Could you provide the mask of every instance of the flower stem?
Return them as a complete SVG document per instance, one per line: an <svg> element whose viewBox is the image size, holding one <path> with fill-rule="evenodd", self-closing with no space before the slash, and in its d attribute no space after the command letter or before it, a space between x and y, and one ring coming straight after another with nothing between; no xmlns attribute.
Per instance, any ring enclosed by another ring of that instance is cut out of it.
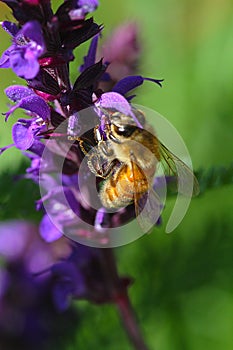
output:
<svg viewBox="0 0 233 350"><path fill-rule="evenodd" d="M110 300L114 302L118 309L123 325L128 336L131 342L134 346L135 350L149 350L145 343L142 336L135 313L132 305L128 295L127 289L128 285L123 282L124 279L120 277L117 270L116 261L112 249L101 249L100 251L102 255L103 263L103 270L105 271L106 279L108 285L109 295Z"/></svg>
<svg viewBox="0 0 233 350"><path fill-rule="evenodd" d="M148 348L145 343L140 330L139 327L134 310L130 301L128 294L126 294L120 298L116 301L116 304L122 320L122 322L130 340L136 350L148 350Z"/></svg>

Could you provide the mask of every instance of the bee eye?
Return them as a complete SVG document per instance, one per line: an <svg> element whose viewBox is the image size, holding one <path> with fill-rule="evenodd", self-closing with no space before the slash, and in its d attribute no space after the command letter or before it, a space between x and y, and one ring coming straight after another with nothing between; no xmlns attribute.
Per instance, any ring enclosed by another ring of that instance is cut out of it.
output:
<svg viewBox="0 0 233 350"><path fill-rule="evenodd" d="M123 126L117 127L115 125L115 132L120 136L126 137L130 137L137 128L136 126L128 125L127 126Z"/></svg>

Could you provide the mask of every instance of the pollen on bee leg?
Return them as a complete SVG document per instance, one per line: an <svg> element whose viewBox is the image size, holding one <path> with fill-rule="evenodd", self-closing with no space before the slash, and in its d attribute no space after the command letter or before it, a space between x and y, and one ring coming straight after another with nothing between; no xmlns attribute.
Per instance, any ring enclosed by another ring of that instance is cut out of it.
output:
<svg viewBox="0 0 233 350"><path fill-rule="evenodd" d="M108 188L110 189L106 189L106 195L105 199L107 197L110 202L113 202L115 195L116 197L115 188Z"/></svg>
<svg viewBox="0 0 233 350"><path fill-rule="evenodd" d="M109 208L119 207L116 204L116 202L118 198L119 195L116 189L116 187L110 186L112 187L103 186L100 193L101 200L104 206L104 207Z"/></svg>

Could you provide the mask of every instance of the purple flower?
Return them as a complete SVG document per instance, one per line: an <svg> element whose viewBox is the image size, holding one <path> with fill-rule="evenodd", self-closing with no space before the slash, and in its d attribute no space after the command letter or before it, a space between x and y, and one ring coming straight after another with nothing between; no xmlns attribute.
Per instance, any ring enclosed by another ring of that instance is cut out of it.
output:
<svg viewBox="0 0 233 350"><path fill-rule="evenodd" d="M36 183L38 184L39 183L39 179L40 171L43 170L49 172L53 172L55 169L55 167L51 156L48 162L43 162L43 164L41 164L41 157L45 148L45 146L42 142L34 140L33 145L32 143L31 147L26 151L22 153L29 158L31 162L30 166L26 169L26 173L24 177L32 180Z"/></svg>
<svg viewBox="0 0 233 350"><path fill-rule="evenodd" d="M69 17L73 20L77 20L84 19L87 14L95 11L99 4L98 0L76 0L76 3L74 8L69 11Z"/></svg>
<svg viewBox="0 0 233 350"><path fill-rule="evenodd" d="M7 96L15 103L6 114L6 120L18 108L24 109L31 119L20 118L13 127L12 132L14 144L20 150L31 160L31 164L26 171L25 177L29 178L38 183L43 191L42 198L37 201L37 208L47 211L42 220L40 226L41 235L45 241L51 242L60 238L62 233L66 234L75 239L82 238L106 243L108 239L108 228L114 228L132 219L135 215L132 204L113 213L109 213L103 208L98 195L103 179L95 177L88 167L85 174L80 174L79 170L85 156L82 148L76 140L77 132L82 136L82 131L93 130L98 124L100 133L104 138L106 127L106 122L101 116L101 110L108 109L115 109L124 114L130 115L138 127L142 128L142 124L137 118L131 105L125 95L133 89L139 86L146 80L150 80L161 85L159 80L145 78L139 75L132 75L116 79L105 74L108 67L104 60L117 60L123 64L136 61L137 53L137 31L134 25L128 27L127 34L123 41L123 29L119 30L119 35L113 37L113 44L119 49L118 56L110 48L110 43L106 46L105 57L96 62L96 55L99 33L102 28L95 23L92 18L85 20L85 15L93 10L98 6L98 2L89 0L67 1L62 4L54 15L49 4L46 13L39 2L11 2L7 0L7 4L11 7L16 18L19 22L19 26L10 22L3 22L3 28L12 36L13 44L4 54L2 58L2 67L13 67L11 62L19 55L17 73L19 74L21 66L26 75L31 70L26 66L31 61L34 73L37 66L37 72L29 76L22 76L27 79L28 87L18 86L11 86L5 90ZM83 64L80 68L81 73L71 85L69 74L69 61L73 59L73 49L90 38L93 38ZM110 91L106 92L101 89L101 82L108 77L112 81L117 81ZM87 137L87 145L90 141L90 148L96 146L98 142L91 131ZM87 118L82 115L81 111L88 107L93 107ZM94 190L96 194L95 205L87 200L93 199ZM78 184L78 179L85 178L82 184L82 189ZM124 51L127 47L129 56L128 61ZM86 229L86 224L90 225L91 229Z"/></svg>
<svg viewBox="0 0 233 350"><path fill-rule="evenodd" d="M97 0L78 0L77 2L79 7L80 6L83 10L84 11L86 12L84 13L89 13L95 11L99 4L99 1Z"/></svg>
<svg viewBox="0 0 233 350"><path fill-rule="evenodd" d="M85 221L93 225L95 219L96 211L80 200L78 185L78 179L77 174L70 176L62 175L62 182L60 178L61 174L57 176L57 179L45 173L40 176L40 183L45 194L37 203L38 206L43 206L45 208L46 212L40 224L40 234L45 241L50 242L57 240L65 233L71 238L72 234L74 239L83 238L83 235L85 227ZM87 232L87 239L89 235L93 240L96 234L96 240L98 237L98 232Z"/></svg>
<svg viewBox="0 0 233 350"><path fill-rule="evenodd" d="M3 54L0 61L0 68L12 68L17 75L26 80L27 87L17 85L8 87L5 91L6 95L14 104L5 115L7 120L16 109L23 109L28 118L20 117L12 128L13 145L31 160L24 177L33 181L40 186L40 195L35 206L37 210L41 210L43 216L38 227L25 221L13 221L0 224L0 348L5 350L62 349L60 341L76 329L76 313L69 307L72 300L84 299L96 303L112 302L124 306L127 319L131 308L128 302L127 288L131 280L119 277L111 249L102 249L125 241L125 234L117 229L135 218L135 205L127 200L127 207L110 210L104 208L99 195L105 178L92 171L98 161L97 166L105 171L108 164L104 158L109 155L108 149L102 149L104 165L96 154L90 161L87 155L101 145L109 136L108 142L115 135L105 132L111 130L111 114L104 115L105 110L115 110L132 117L134 127L143 128L143 120L129 102L132 97L127 97L128 92L142 84L146 80L150 80L160 85L160 80L146 78L134 74L140 50L137 40L137 29L135 25L128 25L118 30L108 42L102 52L100 59L96 58L98 39L103 27L86 16L97 8L98 0L65 0L54 13L49 0L1 0L10 7L17 23L3 22L2 27L12 38L12 45ZM74 60L74 49L92 38L89 49L79 70L80 74L72 82L70 76L70 62ZM117 152L112 152L111 169L123 162ZM132 328L131 317L128 321L130 337L134 339L135 334L139 333ZM160 202L150 206L152 216L157 211ZM120 149L121 139L114 138ZM0 153L4 152L11 145L0 149ZM60 319L57 310L64 312ZM149 196L146 192L144 198L146 203ZM155 188L159 190L159 184L155 184ZM102 247L97 249L89 246Z"/></svg>
<svg viewBox="0 0 233 350"><path fill-rule="evenodd" d="M24 150L29 149L32 145L34 141L34 137L32 128L31 127L32 124L31 121L24 120L23 123L19 122L13 126L12 133L14 142L16 147L22 150Z"/></svg>
<svg viewBox="0 0 233 350"><path fill-rule="evenodd" d="M84 61L83 65L80 66L80 72L82 72L86 69L95 64L96 60L96 54L98 43L99 35L96 35L92 40L90 45L89 48L87 55L84 57Z"/></svg>
<svg viewBox="0 0 233 350"><path fill-rule="evenodd" d="M45 45L40 24L36 21L30 21L23 26L19 31L16 26L12 23L8 22L3 22L3 28L9 32L12 36L12 40L13 42L9 49L4 52L2 57L0 61L0 68L10 68L20 77L27 79L32 79L38 74L40 67L38 59L45 51Z"/></svg>
<svg viewBox="0 0 233 350"><path fill-rule="evenodd" d="M107 108L114 109L115 109L124 114L132 116L136 124L139 128L143 128L141 124L136 117L132 110L130 103L120 94L116 92L108 92L103 94L102 94L100 98L95 104L97 107L104 108L109 109Z"/></svg>
<svg viewBox="0 0 233 350"><path fill-rule="evenodd" d="M24 260L25 268L30 274L41 272L47 268L59 258L66 257L69 253L69 248L67 240L60 240L56 245L48 245L41 239L38 233L38 228L30 222L16 220L5 222L0 224L0 256L8 262L15 262L19 260Z"/></svg>
<svg viewBox="0 0 233 350"><path fill-rule="evenodd" d="M161 87L162 87L161 81L162 83L163 79L158 79L146 78L139 75L134 75L136 76L128 76L124 78L123 78L119 81L113 86L112 91L116 92L124 96L126 94L133 89L134 89L143 84L145 80L153 82L157 84Z"/></svg>
<svg viewBox="0 0 233 350"><path fill-rule="evenodd" d="M95 303L102 303L113 302L115 297L117 297L116 289L124 291L132 281L128 278L124 277L119 278L114 270L114 261L110 251L89 247L79 244L74 244L70 256L58 263L53 265L51 272L54 279L53 291L54 301L56 305L59 309L64 310L69 306L72 299L85 299ZM103 267L106 262L105 257L105 252L108 257L111 257L108 266Z"/></svg>
<svg viewBox="0 0 233 350"><path fill-rule="evenodd" d="M94 198L95 186L94 175L91 181L83 182L81 194L78 182L78 174L71 175L64 175L55 177L48 174L46 169L44 173L40 170L40 187L43 195L41 199L37 201L37 209L43 208L46 212L40 224L40 236L47 242L52 242L57 240L64 235L76 241L86 244L98 246L108 246L111 238L109 228L119 227L131 219L135 217L135 210L133 205L121 209L113 213L109 213L103 209L98 197ZM91 204L88 203L91 197Z"/></svg>
<svg viewBox="0 0 233 350"><path fill-rule="evenodd" d="M34 152L37 147L41 148L39 141L41 137L40 134L47 130L47 125L49 121L50 117L50 109L48 105L42 97L36 95L31 89L23 86L16 85L8 87L5 91L6 95L14 102L16 102L5 115L6 115L6 121L12 113L18 108L22 108L26 110L31 113L31 115L36 117L29 119L19 119L17 123L13 125L12 131L12 135L14 144L19 150L25 150L32 149Z"/></svg>
<svg viewBox="0 0 233 350"><path fill-rule="evenodd" d="M55 241L63 236L63 234L51 221L48 215L46 214L45 214L42 219L40 223L40 227L41 237L47 242L51 242Z"/></svg>
<svg viewBox="0 0 233 350"><path fill-rule="evenodd" d="M43 98L37 95L30 89L26 87L18 85L14 85L9 87L4 91L9 99L16 103L6 114L5 112L6 117L6 121L12 113L18 108L22 108L28 111L37 115L43 121L48 121L50 118L50 109L48 105Z"/></svg>
<svg viewBox="0 0 233 350"><path fill-rule="evenodd" d="M0 224L0 258L1 262L0 273L0 348L6 350L18 349L31 350L32 348L38 350L46 348L54 348L54 340L59 334L59 329L65 323L70 322L69 326L72 331L72 322L68 321L73 319L75 330L77 323L77 317L75 312L71 309L61 316L51 302L53 295L53 277L49 269L52 265L57 263L59 259L69 257L71 251L67 241L63 239L58 242L49 245L42 241L38 234L38 230L35 225L25 221L9 221ZM62 333L62 337L66 336L70 337L69 331L67 335Z"/></svg>

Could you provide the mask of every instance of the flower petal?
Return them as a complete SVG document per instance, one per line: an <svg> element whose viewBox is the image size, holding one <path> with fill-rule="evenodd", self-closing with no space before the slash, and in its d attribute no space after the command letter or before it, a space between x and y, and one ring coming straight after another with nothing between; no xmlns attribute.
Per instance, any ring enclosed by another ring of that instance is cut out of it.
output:
<svg viewBox="0 0 233 350"><path fill-rule="evenodd" d="M120 94L116 92L109 92L102 94L100 98L95 104L98 108L98 106L105 108L112 108L117 110L122 113L129 115L131 115L131 107L127 100Z"/></svg>
<svg viewBox="0 0 233 350"><path fill-rule="evenodd" d="M27 87L19 85L12 85L5 89L5 93L9 99L10 99L14 102L18 102L19 101L25 97L32 95L36 95L35 94L32 90Z"/></svg>
<svg viewBox="0 0 233 350"><path fill-rule="evenodd" d="M30 48L24 47L20 48L17 48L10 56L10 65L13 71L20 77L26 79L32 79L38 74L40 67L39 63L37 59L37 55L35 54L35 50L30 50Z"/></svg>
<svg viewBox="0 0 233 350"><path fill-rule="evenodd" d="M15 146L14 144L11 144L4 147L1 147L0 150L0 155L8 149Z"/></svg>
<svg viewBox="0 0 233 350"><path fill-rule="evenodd" d="M2 298L5 293L10 282L10 278L9 274L4 268L0 267L0 299Z"/></svg>
<svg viewBox="0 0 233 350"><path fill-rule="evenodd" d="M30 89L19 86L11 86L5 90L6 95L12 100L15 102L19 102L16 105L11 107L9 111L5 113L6 117L6 121L12 113L18 108L22 108L30 112L35 113L45 121L50 119L50 109L48 105L45 101L44 99L37 95L31 90Z"/></svg>
<svg viewBox="0 0 233 350"><path fill-rule="evenodd" d="M84 58L84 62L82 66L80 68L80 72L82 72L89 67L95 64L96 57L96 53L97 49L99 35L96 35L92 40L87 54Z"/></svg>
<svg viewBox="0 0 233 350"><path fill-rule="evenodd" d="M83 10L85 14L86 12L86 14L91 12L96 11L94 10L98 7L99 3L98 0L79 0L78 3L78 4Z"/></svg>
<svg viewBox="0 0 233 350"><path fill-rule="evenodd" d="M62 237L63 236L62 232L57 229L58 228L54 226L50 219L48 215L46 214L41 220L39 229L41 237L47 242L52 242Z"/></svg>
<svg viewBox="0 0 233 350"><path fill-rule="evenodd" d="M18 34L21 35L23 35L33 41L44 49L45 46L43 36L42 30L40 25L39 22L35 21L30 21L25 24Z"/></svg>
<svg viewBox="0 0 233 350"><path fill-rule="evenodd" d="M8 259L13 260L17 260L23 253L29 240L32 231L36 231L35 227L31 224L27 222L17 220L4 222L0 224L0 255Z"/></svg>
<svg viewBox="0 0 233 350"><path fill-rule="evenodd" d="M143 84L144 80L142 76L129 76L122 79L114 85L113 89L112 90L122 95L124 95L129 91Z"/></svg>
<svg viewBox="0 0 233 350"><path fill-rule="evenodd" d="M3 21L5 22L2 22L2 28L12 36L14 37L18 33L19 29L17 25L15 23L7 21Z"/></svg>
<svg viewBox="0 0 233 350"><path fill-rule="evenodd" d="M115 85L112 90L121 94L124 95L131 90L143 84L144 80L152 81L152 82L156 83L161 87L162 87L161 82L164 80L160 79L162 80L147 78L143 77L139 75L135 76L129 76L122 79L118 82Z"/></svg>
<svg viewBox="0 0 233 350"><path fill-rule="evenodd" d="M9 60L11 52L11 48L10 48L4 52L3 53L0 59L0 68L8 68L12 67L10 65L10 60Z"/></svg>
<svg viewBox="0 0 233 350"><path fill-rule="evenodd" d="M13 128L12 129L12 134L13 140L17 148L22 149L20 150L25 150L29 149L32 145L34 140L34 136L31 129L29 124L25 124L27 125L17 122L19 123L14 124Z"/></svg>
<svg viewBox="0 0 233 350"><path fill-rule="evenodd" d="M56 283L56 284L53 289L53 300L55 305L58 310L62 312L66 310L69 306L71 302L72 298L72 286L70 281L70 283L66 282L59 282L61 283Z"/></svg>

